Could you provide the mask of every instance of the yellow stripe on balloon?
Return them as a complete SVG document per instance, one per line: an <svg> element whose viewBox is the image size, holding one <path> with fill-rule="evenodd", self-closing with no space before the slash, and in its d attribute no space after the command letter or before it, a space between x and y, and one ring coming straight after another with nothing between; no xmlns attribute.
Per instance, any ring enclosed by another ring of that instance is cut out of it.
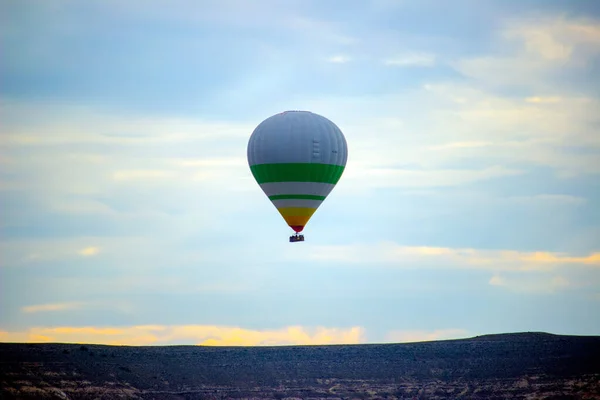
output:
<svg viewBox="0 0 600 400"><path fill-rule="evenodd" d="M290 226L305 226L316 210L316 208L287 207L281 207L283 208L278 208L278 210L286 222Z"/></svg>

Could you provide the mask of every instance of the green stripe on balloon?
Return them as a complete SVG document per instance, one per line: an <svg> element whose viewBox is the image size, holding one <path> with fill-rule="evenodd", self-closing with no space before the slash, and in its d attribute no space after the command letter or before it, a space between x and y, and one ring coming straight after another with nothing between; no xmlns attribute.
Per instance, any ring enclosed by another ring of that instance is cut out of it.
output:
<svg viewBox="0 0 600 400"><path fill-rule="evenodd" d="M269 196L269 199L272 200L295 199L318 200L324 200L325 196L312 195L298 194L283 194L281 195L275 195Z"/></svg>
<svg viewBox="0 0 600 400"><path fill-rule="evenodd" d="M339 165L315 163L276 163L272 164L258 164L250 166L252 173L259 184L270 182L315 182L336 184L342 175L345 167Z"/></svg>

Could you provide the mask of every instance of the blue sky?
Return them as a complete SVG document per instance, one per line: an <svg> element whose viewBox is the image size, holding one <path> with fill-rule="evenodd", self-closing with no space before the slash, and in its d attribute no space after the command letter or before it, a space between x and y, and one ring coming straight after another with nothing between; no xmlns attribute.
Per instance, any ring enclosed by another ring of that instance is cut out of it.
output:
<svg viewBox="0 0 600 400"><path fill-rule="evenodd" d="M58 341L133 344L292 344L392 342L467 337L480 334L522 331L600 335L600 80L600 8L595 1L343 1L209 0L197 1L1 1L0 34L3 52L0 92L0 199L3 211L0 223L0 341ZM348 166L339 184L308 223L305 243L289 244L289 229L253 179L246 162L246 146L253 129L265 118L288 109L307 109L332 119L346 135L349 149Z"/></svg>

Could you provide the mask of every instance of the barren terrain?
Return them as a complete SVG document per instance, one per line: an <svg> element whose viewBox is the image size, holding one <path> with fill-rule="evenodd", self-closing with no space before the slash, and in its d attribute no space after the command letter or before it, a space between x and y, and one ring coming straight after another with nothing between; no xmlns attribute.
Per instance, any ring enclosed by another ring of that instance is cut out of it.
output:
<svg viewBox="0 0 600 400"><path fill-rule="evenodd" d="M600 336L564 336L541 333L522 333L518 334L488 335L465 339L403 344L249 347L163 346L146 347L61 344L0 344L0 399L191 399L352 399L600 399Z"/></svg>

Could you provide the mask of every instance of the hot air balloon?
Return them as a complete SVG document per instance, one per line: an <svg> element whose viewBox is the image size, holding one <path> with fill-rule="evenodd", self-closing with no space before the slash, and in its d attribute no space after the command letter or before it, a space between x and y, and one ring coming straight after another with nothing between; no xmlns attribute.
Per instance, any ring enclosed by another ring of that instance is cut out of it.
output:
<svg viewBox="0 0 600 400"><path fill-rule="evenodd" d="M290 242L304 241L304 235L300 234L318 208L333 189L343 174L348 157L347 142L341 130L330 120L320 115L307 111L286 111L267 118L256 127L250 137L247 148L247 158L251 172L263 191L295 233L290 238Z"/></svg>

